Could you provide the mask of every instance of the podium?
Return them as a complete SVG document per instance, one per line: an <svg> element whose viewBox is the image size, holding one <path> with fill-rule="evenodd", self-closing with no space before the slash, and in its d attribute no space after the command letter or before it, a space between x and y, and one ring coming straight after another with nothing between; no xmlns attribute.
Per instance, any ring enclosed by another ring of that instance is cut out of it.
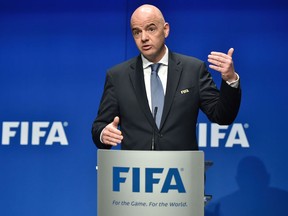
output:
<svg viewBox="0 0 288 216"><path fill-rule="evenodd" d="M97 214L99 216L160 216L158 215L173 216L177 215L186 216L204 216L204 153L201 151L140 151L108 150L98 150L97 154L98 160L98 169L97 178L98 182L97 189L97 203L98 207Z"/></svg>

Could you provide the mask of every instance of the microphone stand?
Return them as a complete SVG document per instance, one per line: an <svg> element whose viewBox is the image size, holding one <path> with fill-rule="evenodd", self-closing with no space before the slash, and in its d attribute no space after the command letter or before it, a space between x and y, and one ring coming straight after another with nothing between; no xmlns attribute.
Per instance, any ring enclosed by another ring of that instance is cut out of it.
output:
<svg viewBox="0 0 288 216"><path fill-rule="evenodd" d="M153 127L152 141L151 145L151 149L152 151L155 150L155 130ZM153 116L155 123L156 121L156 117L158 109L158 107L156 107L154 109Z"/></svg>

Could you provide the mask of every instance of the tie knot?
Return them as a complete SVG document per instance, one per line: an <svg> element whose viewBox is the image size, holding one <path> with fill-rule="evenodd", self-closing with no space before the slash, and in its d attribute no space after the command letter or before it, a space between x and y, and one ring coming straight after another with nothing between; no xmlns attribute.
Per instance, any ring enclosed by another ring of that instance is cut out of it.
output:
<svg viewBox="0 0 288 216"><path fill-rule="evenodd" d="M158 63L150 65L151 66L152 72L156 72L157 73L159 68L161 64L162 63Z"/></svg>

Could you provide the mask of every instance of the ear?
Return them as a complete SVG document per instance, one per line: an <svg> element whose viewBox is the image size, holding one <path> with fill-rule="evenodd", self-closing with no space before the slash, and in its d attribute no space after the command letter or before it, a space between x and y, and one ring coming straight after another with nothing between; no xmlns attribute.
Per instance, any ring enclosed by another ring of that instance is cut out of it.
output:
<svg viewBox="0 0 288 216"><path fill-rule="evenodd" d="M170 26L169 23L166 22L164 25L164 30L165 38L167 38L169 34L170 30Z"/></svg>

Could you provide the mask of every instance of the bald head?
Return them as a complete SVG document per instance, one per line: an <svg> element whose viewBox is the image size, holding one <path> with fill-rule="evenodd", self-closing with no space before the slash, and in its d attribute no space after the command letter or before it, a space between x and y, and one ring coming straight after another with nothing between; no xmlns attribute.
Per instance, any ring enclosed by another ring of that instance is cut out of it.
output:
<svg viewBox="0 0 288 216"><path fill-rule="evenodd" d="M164 16L163 15L161 11L156 7L152 5L146 4L137 8L133 13L131 17L130 23L132 27L132 23L136 20L144 20L148 18L146 17L152 17L155 19L153 20L158 20L159 23L164 24L165 22Z"/></svg>

